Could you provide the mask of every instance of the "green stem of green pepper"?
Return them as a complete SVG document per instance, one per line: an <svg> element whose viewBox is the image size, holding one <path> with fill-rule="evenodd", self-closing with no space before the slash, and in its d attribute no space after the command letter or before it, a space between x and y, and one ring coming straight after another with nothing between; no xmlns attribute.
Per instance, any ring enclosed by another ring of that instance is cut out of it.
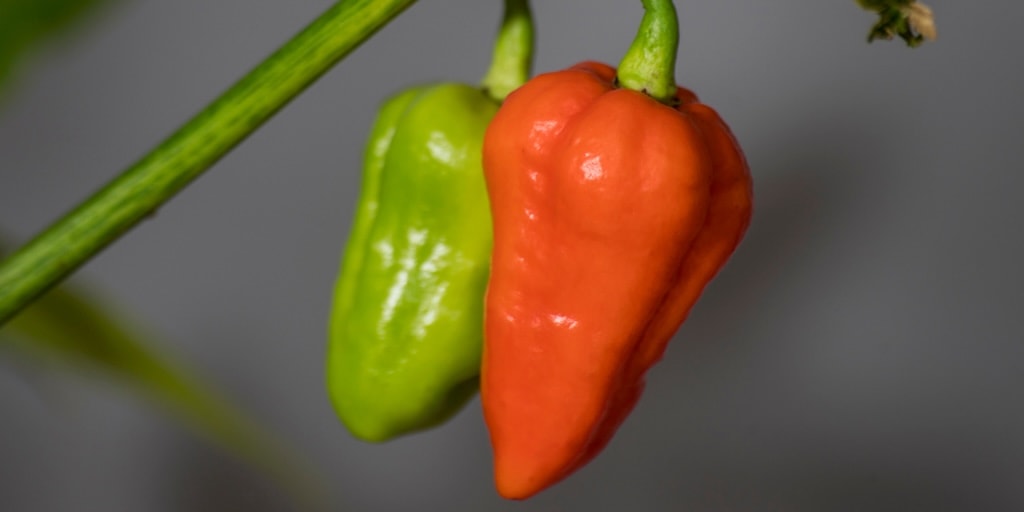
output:
<svg viewBox="0 0 1024 512"><path fill-rule="evenodd" d="M412 0L343 0L338 2L147 155L0 264L0 325L146 217L210 167L318 78L388 22L416 1Z"/></svg>
<svg viewBox="0 0 1024 512"><path fill-rule="evenodd" d="M663 103L669 104L675 99L676 85L674 74L679 36L677 14L672 0L642 0L645 11L638 33L618 68L618 81L621 86L628 89L642 92Z"/></svg>
<svg viewBox="0 0 1024 512"><path fill-rule="evenodd" d="M490 97L499 102L503 101L507 95L527 81L531 71L534 42L534 30L528 0L506 0L504 16L495 45L490 69L482 81L482 85Z"/></svg>

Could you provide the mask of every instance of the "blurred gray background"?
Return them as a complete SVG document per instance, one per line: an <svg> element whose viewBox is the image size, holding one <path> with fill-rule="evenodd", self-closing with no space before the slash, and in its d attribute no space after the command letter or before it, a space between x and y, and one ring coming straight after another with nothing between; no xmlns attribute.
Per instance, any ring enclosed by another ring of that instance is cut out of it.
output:
<svg viewBox="0 0 1024 512"><path fill-rule="evenodd" d="M605 453L569 479L525 503L504 502L493 492L487 436L476 401L444 427L380 446L353 440L334 417L322 384L325 327L333 280L356 197L362 148L375 108L386 95L413 83L440 80L477 81L486 69L501 1L423 0L372 39L164 208L77 274L162 337L164 344L311 460L328 480L335 510L358 511L997 511L1024 510L1024 269L1024 69L1024 4L1015 1L961 2L933 0L941 39L911 51L900 42L865 44L864 37L875 18L848 0L678 0L682 28L678 78L727 119L745 149L756 180L756 213L745 242L699 303L662 362L650 374L647 394ZM114 176L332 3L328 0L124 0L26 61L0 109L0 227L24 240ZM0 362L0 511L283 511L297 508L260 474L205 443L126 391L86 379L55 379ZM539 73L590 58L616 63L633 36L642 9L636 0L536 0Z"/></svg>

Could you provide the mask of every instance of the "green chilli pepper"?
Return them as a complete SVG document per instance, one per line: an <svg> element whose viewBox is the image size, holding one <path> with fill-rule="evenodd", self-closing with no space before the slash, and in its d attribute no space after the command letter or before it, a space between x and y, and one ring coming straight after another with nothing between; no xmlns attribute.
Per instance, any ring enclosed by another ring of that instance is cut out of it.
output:
<svg viewBox="0 0 1024 512"><path fill-rule="evenodd" d="M355 436L367 441L383 441L440 424L457 412L477 391L482 345L483 300L488 278L492 240L491 220L481 161L482 136L504 97L528 78L532 46L532 27L526 0L507 0L504 20L496 44L494 60L482 86L446 83L415 87L389 98L380 110L368 142L359 201L336 286L331 321L327 368L327 386L339 418Z"/></svg>

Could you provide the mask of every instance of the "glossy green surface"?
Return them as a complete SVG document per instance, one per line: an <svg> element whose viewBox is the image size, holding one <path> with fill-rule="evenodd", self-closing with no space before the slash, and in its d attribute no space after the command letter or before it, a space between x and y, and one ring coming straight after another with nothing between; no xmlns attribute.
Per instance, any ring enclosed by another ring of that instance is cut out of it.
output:
<svg viewBox="0 0 1024 512"><path fill-rule="evenodd" d="M441 423L457 411L476 392L482 346L482 310L492 242L491 221L481 163L481 147L485 129L500 105L480 89L460 84L443 84L414 88L390 98L379 112L367 149L361 194L335 291L330 331L327 374L329 392L339 417L356 437L369 441L382 441Z"/></svg>

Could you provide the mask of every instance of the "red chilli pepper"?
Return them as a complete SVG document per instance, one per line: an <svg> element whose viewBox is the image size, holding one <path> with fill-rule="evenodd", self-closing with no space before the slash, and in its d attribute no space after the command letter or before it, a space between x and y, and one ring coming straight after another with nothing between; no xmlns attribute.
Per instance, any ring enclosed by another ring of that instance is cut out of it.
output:
<svg viewBox="0 0 1024 512"><path fill-rule="evenodd" d="M719 116L688 90L674 87L662 102L646 94L618 86L614 68L587 61L566 70L540 75L510 95L488 128L484 145L484 165L495 230L495 241L485 313L485 347L482 378L483 407L494 451L496 483L501 496L523 500L564 478L598 455L636 404L643 390L645 372L657 361L705 287L739 244L751 218L752 190L749 170L737 142Z"/></svg>

